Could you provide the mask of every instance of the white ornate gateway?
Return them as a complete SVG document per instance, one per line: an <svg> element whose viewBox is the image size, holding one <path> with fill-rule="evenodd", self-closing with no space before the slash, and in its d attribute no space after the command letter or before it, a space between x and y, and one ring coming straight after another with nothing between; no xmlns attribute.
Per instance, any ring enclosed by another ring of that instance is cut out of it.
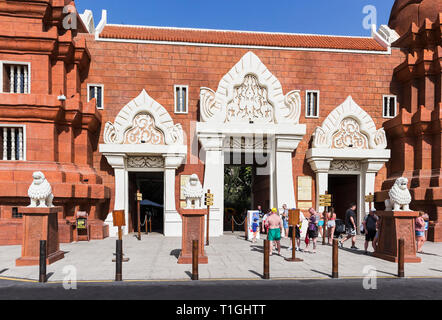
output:
<svg viewBox="0 0 442 320"><path fill-rule="evenodd" d="M328 191L328 174L347 174L358 175L358 208L364 208L364 196L370 193L374 194L375 175L390 158L390 150L386 149L387 143L385 132L383 128L377 129L373 119L360 107L354 101L350 95L343 103L332 111L324 121L321 127L317 127L313 135L312 148L308 150L306 157L316 175L317 191L317 204L319 195ZM368 204L365 204L365 212L369 211ZM359 210L360 218L363 210Z"/></svg>
<svg viewBox="0 0 442 320"><path fill-rule="evenodd" d="M281 84L254 53L248 52L241 59L221 80L216 92L208 88L201 88L200 95L200 121L197 125L197 134L205 154L204 190L210 189L214 196L214 205L211 209L210 220L210 234L217 237L223 233L223 226L224 158L225 153L267 154L267 174L270 174L270 206L281 206L285 203L290 207L294 207L296 203L294 193L292 159L292 154L306 133L306 126L299 124L301 109L300 91L291 91L284 96Z"/></svg>
<svg viewBox="0 0 442 320"><path fill-rule="evenodd" d="M143 90L140 95L123 107L116 117L113 123L107 121L104 131L104 144L100 144L100 152L105 155L109 164L113 167L115 174L115 199L114 210L125 210L126 223L125 234L129 233L127 228L129 216L128 171L159 171L164 172L164 235L169 236L181 236L181 219L175 208L175 171L183 162L187 153L187 147L184 143L184 134L180 124L174 125L173 121L166 109L154 100ZM115 231L111 226L110 230ZM111 219L111 214L107 219ZM112 232L112 236L117 233Z"/></svg>

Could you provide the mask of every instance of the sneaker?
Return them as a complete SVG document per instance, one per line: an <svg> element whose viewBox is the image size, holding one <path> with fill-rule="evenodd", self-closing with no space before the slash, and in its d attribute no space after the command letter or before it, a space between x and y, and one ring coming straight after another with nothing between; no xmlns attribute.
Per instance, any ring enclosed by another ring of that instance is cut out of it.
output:
<svg viewBox="0 0 442 320"><path fill-rule="evenodd" d="M296 251L300 251L300 249L298 247L294 250Z"/></svg>
<svg viewBox="0 0 442 320"><path fill-rule="evenodd" d="M341 241L339 241L339 245L341 249L345 248L343 246L343 242Z"/></svg>

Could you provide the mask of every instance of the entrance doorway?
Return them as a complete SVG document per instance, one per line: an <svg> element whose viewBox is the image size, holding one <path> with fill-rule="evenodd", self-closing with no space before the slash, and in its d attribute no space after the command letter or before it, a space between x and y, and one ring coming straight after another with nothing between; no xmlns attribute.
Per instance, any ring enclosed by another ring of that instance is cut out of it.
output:
<svg viewBox="0 0 442 320"><path fill-rule="evenodd" d="M138 232L137 209L136 193L139 188L143 201L140 202L140 218L141 232L150 231L150 226L152 232L164 234L164 172L129 172L129 211L130 215L129 224L129 232Z"/></svg>
<svg viewBox="0 0 442 320"><path fill-rule="evenodd" d="M333 204L338 219L345 219L345 212L349 207L350 203L354 202L357 203L358 188L357 184L358 176L356 175L329 175L328 182L328 192L333 195Z"/></svg>
<svg viewBox="0 0 442 320"><path fill-rule="evenodd" d="M257 163L256 159L252 160L253 153L225 153L225 163L231 163L224 165L224 205L225 211L224 220L224 230L230 231L232 227L231 222L231 217L233 213L236 223L241 223L245 219L248 210L256 209L259 204L264 211L270 208L270 176L267 167L267 162L263 165ZM244 226L234 225L235 230L243 230ZM260 157L267 157L265 154Z"/></svg>

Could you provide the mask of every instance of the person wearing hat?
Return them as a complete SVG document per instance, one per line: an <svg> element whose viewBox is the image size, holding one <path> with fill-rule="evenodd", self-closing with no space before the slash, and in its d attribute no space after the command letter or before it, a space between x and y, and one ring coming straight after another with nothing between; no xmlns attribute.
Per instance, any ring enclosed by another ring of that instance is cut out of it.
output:
<svg viewBox="0 0 442 320"><path fill-rule="evenodd" d="M281 248L280 243L281 237L281 233L283 229L283 225L282 220L277 212L277 208L273 208L271 213L269 217L267 218L266 223L268 226L268 239L270 242L270 255L272 255L273 247L273 243L275 242L278 251L278 255L280 255L280 250Z"/></svg>
<svg viewBox="0 0 442 320"><path fill-rule="evenodd" d="M376 209L371 209L369 213L365 218L363 222L363 225L365 233L365 242L364 246L365 250L364 254L368 254L368 250L367 252L369 241L370 243L371 240L373 249L376 250L376 245L374 240L376 236L377 228L377 223L379 219L378 216L375 215Z"/></svg>

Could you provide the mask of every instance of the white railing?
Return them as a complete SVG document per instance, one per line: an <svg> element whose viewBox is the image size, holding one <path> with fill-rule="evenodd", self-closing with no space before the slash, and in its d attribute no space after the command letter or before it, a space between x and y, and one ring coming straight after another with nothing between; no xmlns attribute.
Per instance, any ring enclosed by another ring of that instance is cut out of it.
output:
<svg viewBox="0 0 442 320"><path fill-rule="evenodd" d="M28 65L19 65L7 64L6 67L9 71L9 93L25 93L25 94L29 93L29 74Z"/></svg>
<svg viewBox="0 0 442 320"><path fill-rule="evenodd" d="M14 161L24 161L24 127L0 127L3 150L3 155L2 160L7 161L9 160Z"/></svg>

